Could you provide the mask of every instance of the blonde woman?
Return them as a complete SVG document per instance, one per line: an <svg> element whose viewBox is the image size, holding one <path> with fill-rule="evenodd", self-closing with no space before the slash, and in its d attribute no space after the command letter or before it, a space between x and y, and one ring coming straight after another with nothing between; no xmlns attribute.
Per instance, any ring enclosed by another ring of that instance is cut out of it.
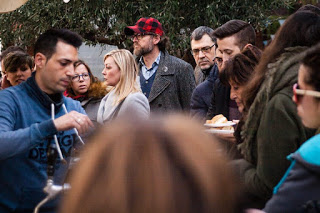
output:
<svg viewBox="0 0 320 213"><path fill-rule="evenodd" d="M102 124L112 120L119 116L133 116L137 118L144 119L149 117L150 112L150 108L149 103L145 95L142 94L137 78L139 70L132 54L128 50L122 49L114 50L105 55L104 60L104 68L102 72L105 81L108 86L112 86L113 88L102 100L98 111L97 118L98 122Z"/></svg>

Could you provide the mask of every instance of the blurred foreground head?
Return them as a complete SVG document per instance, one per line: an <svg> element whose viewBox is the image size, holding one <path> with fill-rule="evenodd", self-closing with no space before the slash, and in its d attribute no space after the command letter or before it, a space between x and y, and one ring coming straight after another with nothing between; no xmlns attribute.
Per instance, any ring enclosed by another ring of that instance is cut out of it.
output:
<svg viewBox="0 0 320 213"><path fill-rule="evenodd" d="M133 123L129 121L116 121L102 130L91 142L90 146L82 153L81 160L71 179L72 190L67 194L62 207L62 212L99 212L140 213L145 212L160 213L193 212L197 213L210 212L228 213L234 211L238 193L237 181L233 179L225 158L222 154L220 148L209 134L204 132L202 127L183 117L177 116L171 116L147 121L141 121Z"/></svg>

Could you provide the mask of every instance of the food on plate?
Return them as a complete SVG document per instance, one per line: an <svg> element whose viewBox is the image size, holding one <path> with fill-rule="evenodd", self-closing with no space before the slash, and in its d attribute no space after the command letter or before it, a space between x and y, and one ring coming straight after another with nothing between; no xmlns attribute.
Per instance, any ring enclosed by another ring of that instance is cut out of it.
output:
<svg viewBox="0 0 320 213"><path fill-rule="evenodd" d="M215 129L227 130L231 130L234 131L234 127L232 126L226 126L222 127L216 127Z"/></svg>
<svg viewBox="0 0 320 213"><path fill-rule="evenodd" d="M226 117L225 117L221 114L219 114L215 116L210 120L206 120L206 124L212 124L217 125L227 123L232 121L228 121ZM234 131L234 128L231 124L230 126L226 126L216 127L211 128L211 129L222 130L230 130Z"/></svg>
<svg viewBox="0 0 320 213"><path fill-rule="evenodd" d="M227 118L222 115L223 114L219 114L215 116L210 120L206 120L206 123L209 124L219 124L228 122Z"/></svg>
<svg viewBox="0 0 320 213"><path fill-rule="evenodd" d="M206 123L217 124L225 123L228 122L227 118L222 115L223 114L219 114L215 116L210 120L207 120Z"/></svg>

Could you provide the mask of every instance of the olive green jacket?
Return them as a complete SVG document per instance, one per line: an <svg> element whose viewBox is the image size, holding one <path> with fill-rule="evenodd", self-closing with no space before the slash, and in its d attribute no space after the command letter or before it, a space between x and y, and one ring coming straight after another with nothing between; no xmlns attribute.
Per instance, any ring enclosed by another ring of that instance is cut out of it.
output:
<svg viewBox="0 0 320 213"><path fill-rule="evenodd" d="M239 145L239 149L245 158L234 162L244 184L245 191L256 199L256 207L262 208L267 200L271 197L273 188L279 181L291 163L286 158L289 154L297 150L301 144L314 134L314 131L308 131L306 130L297 114L296 106L292 99L293 92L292 91L293 84L297 82L299 62L302 57L300 53L307 49L299 46L294 48L290 48L283 54L279 58L275 63L269 64L265 79L260 88L254 101L249 110L247 119L241 132L244 142Z"/></svg>

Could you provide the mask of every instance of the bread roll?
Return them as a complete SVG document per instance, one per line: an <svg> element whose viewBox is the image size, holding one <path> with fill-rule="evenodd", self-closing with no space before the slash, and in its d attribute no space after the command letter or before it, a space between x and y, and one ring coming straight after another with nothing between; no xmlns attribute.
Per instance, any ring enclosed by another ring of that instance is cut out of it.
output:
<svg viewBox="0 0 320 213"><path fill-rule="evenodd" d="M225 117L221 114L219 114L215 116L211 119L211 121L213 124L217 124L226 123L228 121L226 117Z"/></svg>

